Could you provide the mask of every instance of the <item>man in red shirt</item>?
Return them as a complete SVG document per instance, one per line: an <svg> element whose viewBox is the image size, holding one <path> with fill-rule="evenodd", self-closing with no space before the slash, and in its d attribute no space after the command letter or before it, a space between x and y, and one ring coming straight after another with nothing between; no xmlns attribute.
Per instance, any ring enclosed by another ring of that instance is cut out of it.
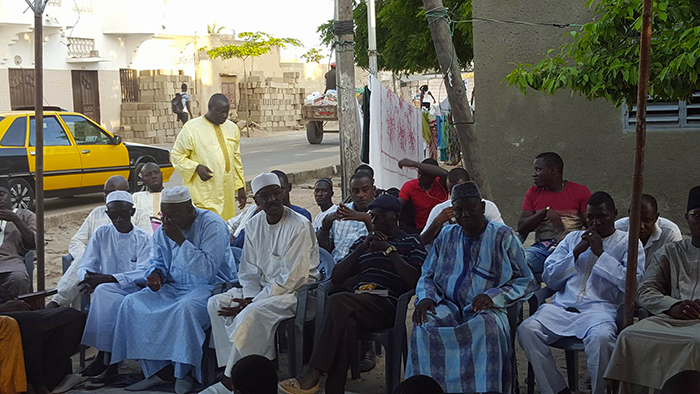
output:
<svg viewBox="0 0 700 394"><path fill-rule="evenodd" d="M402 159L398 164L400 168L408 167L417 169L418 173L418 178L404 183L399 194L399 199L403 207L409 202L413 206L415 222L415 228L419 234L423 229L426 223L432 208L448 199L449 197L446 184L446 179L448 171L440 167L435 159L425 159L421 163L408 159Z"/></svg>
<svg viewBox="0 0 700 394"><path fill-rule="evenodd" d="M542 274L544 262L552 252L560 240L571 231L581 230L585 228L584 214L588 200L591 194L586 186L572 182L563 179L563 160L557 153L547 152L537 156L534 162L534 170L533 175L534 185L529 188L525 196L518 225L518 231L524 240L532 230L536 232L534 244L525 250L528 264L534 274Z"/></svg>

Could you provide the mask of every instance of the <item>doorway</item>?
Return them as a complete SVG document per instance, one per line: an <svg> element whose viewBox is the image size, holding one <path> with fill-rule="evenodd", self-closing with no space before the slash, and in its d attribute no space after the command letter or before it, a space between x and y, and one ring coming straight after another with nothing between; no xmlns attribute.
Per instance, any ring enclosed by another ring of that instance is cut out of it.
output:
<svg viewBox="0 0 700 394"><path fill-rule="evenodd" d="M75 112L81 113L99 124L100 122L99 84L98 79L98 71L72 70L72 80L74 107Z"/></svg>

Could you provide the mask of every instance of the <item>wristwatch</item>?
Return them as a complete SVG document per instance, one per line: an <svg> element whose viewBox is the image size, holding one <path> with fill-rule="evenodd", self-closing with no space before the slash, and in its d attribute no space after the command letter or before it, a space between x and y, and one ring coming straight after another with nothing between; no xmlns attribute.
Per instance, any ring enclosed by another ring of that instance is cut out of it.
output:
<svg viewBox="0 0 700 394"><path fill-rule="evenodd" d="M390 247L386 249L383 253L385 256L389 256L392 252L396 252L397 250L395 246L391 245Z"/></svg>

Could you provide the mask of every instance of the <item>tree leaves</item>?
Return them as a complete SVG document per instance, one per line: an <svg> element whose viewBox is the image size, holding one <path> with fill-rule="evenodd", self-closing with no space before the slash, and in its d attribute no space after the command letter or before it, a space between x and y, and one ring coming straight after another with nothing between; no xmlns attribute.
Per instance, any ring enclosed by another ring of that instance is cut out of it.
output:
<svg viewBox="0 0 700 394"><path fill-rule="evenodd" d="M220 58L224 60L235 58L245 60L252 57L257 57L269 53L273 46L278 46L285 49L287 45L300 47L302 44L300 40L292 38L276 38L264 32L242 32L237 37L244 42L239 45L231 44L213 48L212 49L202 48L211 58Z"/></svg>
<svg viewBox="0 0 700 394"><path fill-rule="evenodd" d="M552 94L559 89L567 87L590 100L601 98L608 100L619 106L624 102L635 103L637 91L642 2L638 0L601 0L597 2L590 0L585 6L596 8L597 19L565 35L574 41L563 45L558 51L549 50L537 65L517 64L504 81L522 91L530 88ZM650 63L650 94L654 100L674 101L690 99L693 91L700 90L700 3L695 0L655 0Z"/></svg>

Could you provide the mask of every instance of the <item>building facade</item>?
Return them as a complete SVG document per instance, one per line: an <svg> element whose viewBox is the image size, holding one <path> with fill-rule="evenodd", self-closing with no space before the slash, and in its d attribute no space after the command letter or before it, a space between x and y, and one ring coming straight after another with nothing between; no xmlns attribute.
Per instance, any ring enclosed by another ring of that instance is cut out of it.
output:
<svg viewBox="0 0 700 394"><path fill-rule="evenodd" d="M565 161L564 174L566 179L587 185L593 191L608 191L616 201L620 216L627 216L631 195L635 138L633 121L635 116L603 100L589 101L569 91L561 91L552 96L529 89L525 96L515 87L508 87L503 80L514 67L513 63L537 63L550 48L559 48L569 30L554 27L480 22L474 24L475 88L478 92L475 129L479 140L482 160L487 171L495 199L507 223L516 225L525 191L532 185L533 160L537 154L548 151L558 152ZM688 190L700 183L697 143L700 139L699 108L700 96L687 103L656 103L650 105L650 125L647 133L644 190L657 198L661 215L673 220L687 233L687 227L683 218ZM475 17L517 21L582 24L591 21L594 15L590 9L584 8L585 0L563 2L554 0L535 0L531 1L509 0L500 1L474 0L473 11Z"/></svg>

